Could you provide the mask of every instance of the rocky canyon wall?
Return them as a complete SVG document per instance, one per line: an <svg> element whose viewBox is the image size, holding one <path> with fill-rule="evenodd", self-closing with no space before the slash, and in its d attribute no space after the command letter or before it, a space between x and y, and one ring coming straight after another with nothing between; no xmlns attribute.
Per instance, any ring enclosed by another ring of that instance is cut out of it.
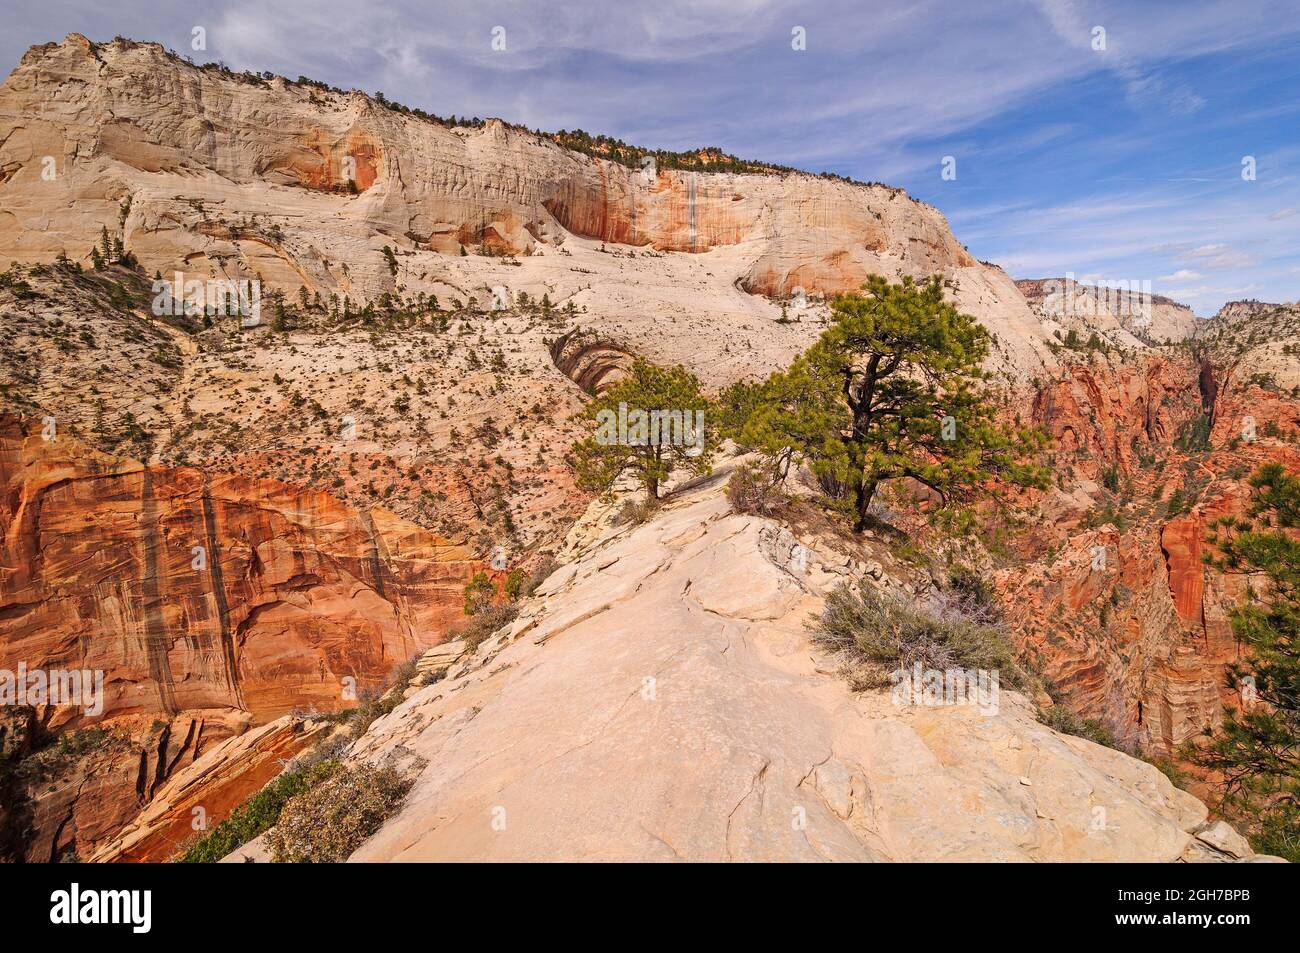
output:
<svg viewBox="0 0 1300 953"><path fill-rule="evenodd" d="M463 542L447 541L380 510L352 510L326 494L273 481L180 468L152 467L98 453L64 435L44 440L39 423L3 416L0 432L0 670L102 672L102 695L91 704L6 707L3 757L22 765L0 793L0 852L40 861L102 852L156 860L177 850L186 813L171 820L167 836L105 848L179 771L204 779L206 808L213 824L278 771L277 762L303 747L306 736L292 719L269 736L257 728L293 711L330 711L354 707L413 655L439 642L462 616L462 589L477 567ZM261 732L217 760L218 773L190 768L211 750L252 730ZM56 731L66 737L49 748L36 744Z"/></svg>
<svg viewBox="0 0 1300 953"><path fill-rule="evenodd" d="M4 571L0 578L0 668L92 669L105 672L104 718L130 714L174 715L182 711L235 708L263 722L297 708L337 709L361 692L376 688L391 669L438 642L461 616L462 590L476 566L463 543L447 541L379 510L353 511L326 494L279 483L183 468L154 468L97 454L67 437L44 441L37 428L6 417L0 430L0 515ZM51 718L78 718L62 711Z"/></svg>
<svg viewBox="0 0 1300 953"><path fill-rule="evenodd" d="M1129 356L1094 354L1088 361L1064 367L1059 378L1043 384L1034 403L1034 417L1054 438L1056 484L1042 498L1044 521L1019 537L1024 564L997 574L1014 631L1070 707L1105 724L1124 743L1167 755L1220 719L1223 706L1238 703L1224 683L1224 666L1242 657L1229 623L1230 610L1244 597L1247 579L1222 574L1202 561L1212 550L1207 538L1219 517L1244 514L1249 502L1248 476L1263 463L1276 460L1293 469L1300 465L1295 403L1286 396L1241 383L1238 375L1198 351L1187 347ZM1254 440L1240 440L1245 416L1259 419Z"/></svg>
<svg viewBox="0 0 1300 953"><path fill-rule="evenodd" d="M357 92L336 92L317 85L195 67L155 44L118 41L98 45L75 33L62 42L32 48L0 90L0 263L52 259L61 252L85 260L102 227L119 234L146 270L260 278L274 286L369 300L402 286L411 293L443 282L476 284L462 256L555 254L568 238L615 243L662 254L714 255L707 275L723 290L785 296L800 287L810 294L856 290L868 275L945 275L960 302L999 334L1009 365L1028 372L1046 358L1043 334L1011 279L998 268L978 262L957 242L939 211L886 186L857 184L792 172L746 173L645 170L566 149L552 138L493 119L478 127L452 126L414 116ZM383 243L419 259L395 275L378 252ZM616 298L607 280L601 297ZM637 281L623 273L612 284Z"/></svg>

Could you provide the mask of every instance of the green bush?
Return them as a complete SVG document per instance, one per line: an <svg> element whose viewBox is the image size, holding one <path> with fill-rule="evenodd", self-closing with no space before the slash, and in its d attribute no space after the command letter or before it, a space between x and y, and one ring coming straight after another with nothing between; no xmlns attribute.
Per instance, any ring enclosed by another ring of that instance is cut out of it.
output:
<svg viewBox="0 0 1300 953"><path fill-rule="evenodd" d="M1181 430L1175 441L1175 445L1178 449L1191 452L1202 451L1210 449L1209 440L1212 428L1212 421L1210 415L1203 412L1187 422Z"/></svg>
<svg viewBox="0 0 1300 953"><path fill-rule="evenodd" d="M1258 818L1250 837L1251 846L1256 852L1282 857L1293 863L1300 863L1300 807L1285 801L1278 801L1272 805L1268 811Z"/></svg>
<svg viewBox="0 0 1300 953"><path fill-rule="evenodd" d="M490 606L495 598L497 593L496 587L487 573L481 571L474 574L470 581L464 588L464 611L467 616L473 616Z"/></svg>

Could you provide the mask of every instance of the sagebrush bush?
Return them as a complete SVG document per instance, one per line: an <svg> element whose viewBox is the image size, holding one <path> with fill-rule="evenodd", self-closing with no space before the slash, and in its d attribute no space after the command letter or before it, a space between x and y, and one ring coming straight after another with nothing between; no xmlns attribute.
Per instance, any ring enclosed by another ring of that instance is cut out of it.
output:
<svg viewBox="0 0 1300 953"><path fill-rule="evenodd" d="M344 861L394 813L414 782L392 768L362 764L352 767L338 766L324 781L292 797L281 810L278 822L266 839L276 863L331 863Z"/></svg>
<svg viewBox="0 0 1300 953"><path fill-rule="evenodd" d="M498 630L510 624L518 614L518 606L514 603L501 603L487 606L468 619L462 627L452 632L450 640L463 640L466 644L468 652L472 652Z"/></svg>
<svg viewBox="0 0 1300 953"><path fill-rule="evenodd" d="M815 641L846 656L852 662L877 667L883 685L885 672L918 664L924 669L946 670L952 668L998 671L1001 682L1010 687L1023 686L1028 679L1016 661L1014 649L1001 626L962 614L957 601L947 602L937 614L879 593L864 584L859 592L842 583L828 597L822 614L810 626Z"/></svg>
<svg viewBox="0 0 1300 953"><path fill-rule="evenodd" d="M620 524L629 523L635 525L639 525L648 521L658 510L661 503L657 500L629 500L623 503L615 517L615 523Z"/></svg>
<svg viewBox="0 0 1300 953"><path fill-rule="evenodd" d="M557 568L558 563L552 555L546 554L539 561L534 569L523 581L518 595L521 599L530 597L535 591Z"/></svg>

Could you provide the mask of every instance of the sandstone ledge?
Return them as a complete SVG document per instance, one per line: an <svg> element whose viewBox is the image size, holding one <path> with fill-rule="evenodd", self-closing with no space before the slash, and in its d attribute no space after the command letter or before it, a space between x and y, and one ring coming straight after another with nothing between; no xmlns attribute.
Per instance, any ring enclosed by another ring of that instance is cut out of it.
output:
<svg viewBox="0 0 1300 953"><path fill-rule="evenodd" d="M1242 843L1207 822L1207 808L1149 764L1081 739L1057 734L1037 721L1029 701L1005 691L996 715L964 707L898 707L884 694L854 694L807 640L803 623L820 605L821 556L814 550L804 573L790 560L793 538L771 521L732 514L716 479L683 494L640 527L585 528L592 541L545 583L512 626L373 726L353 750L359 758L429 759L402 811L352 857L357 861L583 860L788 861L1158 861L1229 859Z"/></svg>

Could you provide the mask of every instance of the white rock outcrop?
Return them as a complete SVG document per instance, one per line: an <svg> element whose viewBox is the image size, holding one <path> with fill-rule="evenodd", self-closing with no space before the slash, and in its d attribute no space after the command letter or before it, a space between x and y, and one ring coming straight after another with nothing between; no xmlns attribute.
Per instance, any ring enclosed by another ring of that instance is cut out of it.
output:
<svg viewBox="0 0 1300 953"><path fill-rule="evenodd" d="M1058 734L1037 721L1029 701L1004 691L994 714L971 706L923 707L892 704L889 692L855 694L809 641L804 624L823 601L814 579L833 581L816 550L798 550L789 532L768 520L732 513L718 477L682 491L651 521L638 526L587 528L579 554L547 579L513 625L374 725L352 751L369 760L427 758L404 808L352 857L358 861L580 860L795 861L1159 861L1224 858L1242 851L1240 838L1208 824L1206 807L1151 765L1079 738Z"/></svg>
<svg viewBox="0 0 1300 953"><path fill-rule="evenodd" d="M0 269L15 260L48 262L61 252L86 263L104 227L136 255L145 272L192 279L260 277L270 288L349 297L354 305L388 292L487 301L498 286L586 309L585 322L661 363L688 362L711 385L784 365L820 331L817 295L857 289L868 276L944 276L956 301L998 336L991 363L1024 382L1050 359L1046 335L1009 275L969 255L938 210L884 185L856 184L792 172L741 173L661 170L656 174L566 149L550 138L493 119L478 127L448 126L391 109L359 93L195 67L153 43L95 43L72 33L64 41L33 47L0 87ZM762 296L794 297L813 305L779 325L780 306Z"/></svg>

